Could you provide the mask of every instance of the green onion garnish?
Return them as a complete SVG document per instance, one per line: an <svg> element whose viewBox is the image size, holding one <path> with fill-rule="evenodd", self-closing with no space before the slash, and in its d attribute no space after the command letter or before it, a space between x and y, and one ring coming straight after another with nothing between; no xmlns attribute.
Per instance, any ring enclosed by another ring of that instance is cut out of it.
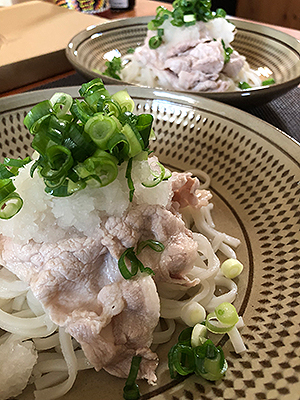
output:
<svg viewBox="0 0 300 400"><path fill-rule="evenodd" d="M222 38L221 42L224 50L224 62L225 64L229 62L230 61L230 57L233 51L234 50L230 47L226 47L225 43Z"/></svg>
<svg viewBox="0 0 300 400"><path fill-rule="evenodd" d="M23 201L20 196L16 193L11 193L2 200L0 202L0 218L3 219L9 219L19 212L19 211L22 207L23 203Z"/></svg>
<svg viewBox="0 0 300 400"><path fill-rule="evenodd" d="M269 79L262 81L262 86L266 86L270 85L275 84L275 80L273 78L269 78Z"/></svg>
<svg viewBox="0 0 300 400"><path fill-rule="evenodd" d="M238 87L243 90L251 88L251 86L246 82L239 82Z"/></svg>
<svg viewBox="0 0 300 400"><path fill-rule="evenodd" d="M207 339L202 345L195 348L193 350L195 357L195 373L201 376L205 379L211 381L216 381L223 378L227 370L227 365L222 348L220 346L216 347L210 339Z"/></svg>
<svg viewBox="0 0 300 400"><path fill-rule="evenodd" d="M235 308L231 303L224 302L215 308L215 311L209 314L206 319L206 325L207 329L213 333L228 333L235 325L238 322L239 318Z"/></svg>
<svg viewBox="0 0 300 400"><path fill-rule="evenodd" d="M137 258L134 252L134 251L133 247L126 249L122 254L118 262L118 266L120 271L122 275L125 279L130 279L136 275L139 269L141 263ZM130 272L128 268L125 261L126 257L130 262L131 266L131 270Z"/></svg>
<svg viewBox="0 0 300 400"><path fill-rule="evenodd" d="M121 57L115 57L110 61L105 62L106 69L105 70L102 74L113 78L116 79L121 80L120 75L119 75L122 69L123 69Z"/></svg>
<svg viewBox="0 0 300 400"><path fill-rule="evenodd" d="M170 18L170 23L177 27L194 25L198 21L202 21L206 22L215 18L226 18L226 12L222 9L217 9L215 13L211 11L211 1L207 0L192 0L188 1L184 0L175 0L172 4L174 10L170 11L163 7L159 6L156 10L156 16L148 24L148 30L157 30L157 34L150 39L148 43L151 49L155 49L159 47L163 41L163 33L159 32L159 27L163 24L165 20ZM228 49L227 53L231 51Z"/></svg>
<svg viewBox="0 0 300 400"><path fill-rule="evenodd" d="M163 244L161 242L149 239L150 240L143 241L138 244L136 253L139 254L144 248L148 246L153 250L157 252L162 252L165 248Z"/></svg>
<svg viewBox="0 0 300 400"><path fill-rule="evenodd" d="M24 119L24 124L33 136L32 147L40 156L30 167L30 177L37 171L45 184L45 192L54 196L63 197L69 196L87 186L96 188L106 186L115 180L118 174L118 165L127 162L126 178L128 183L130 202L133 198L134 187L131 175L133 158L142 154L147 154L149 141L153 136L152 124L154 118L149 114L134 115L133 111L135 106L133 101L126 90L121 90L111 96L105 88L101 79L97 78L82 85L79 92L82 99L74 99L67 93L56 93L50 100L46 100L34 106L28 113ZM6 218L19 210L23 204L18 195L14 194L15 188L11 179L18 175L19 169L32 160L28 156L23 160L17 160L6 158L0 166L0 201L2 201L2 211L0 218ZM149 273L148 269L142 266L140 269Z"/></svg>
<svg viewBox="0 0 300 400"><path fill-rule="evenodd" d="M168 354L168 365L171 378L174 379L179 375L185 376L194 373L201 376L206 380L215 381L223 378L227 369L227 365L222 348L220 346L216 347L210 339L204 338L204 343L198 346L194 347L191 346L191 336L192 328L186 328L179 337L177 342L170 350Z"/></svg>
<svg viewBox="0 0 300 400"><path fill-rule="evenodd" d="M3 164L0 164L0 219L8 219L14 216L22 207L23 201L19 195L15 191L16 189L11 178L17 176L20 168L24 167L25 165L31 161L30 157L27 157L22 160L18 159L4 158Z"/></svg>
<svg viewBox="0 0 300 400"><path fill-rule="evenodd" d="M124 162L128 162L126 174L129 190L130 201L132 201L134 189L131 173L133 157L148 150L149 140L152 134L153 117L147 114L137 115L133 114L134 102L126 90L121 90L111 96L105 88L102 79L98 78L82 85L79 92L83 99L73 99L70 95L63 93L57 93L49 100L44 101L33 107L24 120L24 124L34 136L32 147L41 155L31 168L31 177L37 170L44 180L46 192L59 197L67 196L88 186L93 187L104 187L116 179L118 172L117 166ZM0 178L9 178L14 174L12 169L9 171L0 166Z"/></svg>
<svg viewBox="0 0 300 400"><path fill-rule="evenodd" d="M126 249L122 254L118 262L118 265L120 272L125 279L130 279L136 276L137 272L140 270L141 273L145 272L149 275L155 274L151 268L147 267L145 268L143 264L137 257L133 248L133 247L130 248ZM126 264L126 258L130 261L131 267L131 272L128 268Z"/></svg>
<svg viewBox="0 0 300 400"><path fill-rule="evenodd" d="M127 166L125 176L126 177L129 190L129 197L130 201L132 201L135 188L134 187L133 181L131 176L132 166L132 158L129 158Z"/></svg>
<svg viewBox="0 0 300 400"><path fill-rule="evenodd" d="M141 397L140 396L139 388L135 381L136 381L137 375L139 370L139 366L142 358L141 356L134 356L132 359L130 371L124 387L123 390L123 396L124 400L137 400Z"/></svg>

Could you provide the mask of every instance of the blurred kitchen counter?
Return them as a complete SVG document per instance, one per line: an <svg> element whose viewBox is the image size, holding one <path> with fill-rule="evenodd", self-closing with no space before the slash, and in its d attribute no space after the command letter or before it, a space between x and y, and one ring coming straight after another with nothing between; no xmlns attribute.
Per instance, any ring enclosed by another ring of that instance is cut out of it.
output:
<svg viewBox="0 0 300 400"><path fill-rule="evenodd" d="M133 10L125 12L115 12L107 11L102 16L91 15L63 8L48 2L34 1L17 4L10 7L0 8L0 97L12 94L24 92L33 88L75 73L72 66L67 60L65 54L65 48L73 36L87 27L105 22L112 19L148 16L155 15L157 7L161 5L171 10L173 6L169 3L147 0L136 0L136 5ZM289 34L300 40L300 31L280 26L268 25Z"/></svg>

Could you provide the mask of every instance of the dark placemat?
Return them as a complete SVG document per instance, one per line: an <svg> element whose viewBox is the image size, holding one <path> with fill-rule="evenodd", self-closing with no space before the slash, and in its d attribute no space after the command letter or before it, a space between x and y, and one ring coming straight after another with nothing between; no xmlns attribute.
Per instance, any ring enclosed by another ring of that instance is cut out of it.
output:
<svg viewBox="0 0 300 400"><path fill-rule="evenodd" d="M300 87L296 87L296 88L264 105L243 110L267 122L288 134L299 142L300 142ZM69 76L44 85L36 88L34 90L58 87L75 86L79 86L87 81L80 73L75 73Z"/></svg>

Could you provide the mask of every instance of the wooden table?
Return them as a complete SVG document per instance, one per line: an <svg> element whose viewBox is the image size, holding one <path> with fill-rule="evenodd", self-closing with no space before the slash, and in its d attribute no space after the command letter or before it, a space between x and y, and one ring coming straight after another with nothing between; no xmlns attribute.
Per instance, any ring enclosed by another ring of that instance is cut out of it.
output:
<svg viewBox="0 0 300 400"><path fill-rule="evenodd" d="M165 3L156 1L146 0L136 0L136 5L134 9L130 11L126 12L113 12L109 11L105 13L105 18L112 20L114 19L136 17L148 16L155 15L157 7L161 5L168 9L172 9L172 5L169 3ZM70 71L62 74L50 77L41 81L38 81L32 84L18 88L9 92L3 93L0 96L1 97L5 96L24 92L30 90L34 88L57 80L71 75L76 73L75 72L70 65ZM300 41L300 30L296 30L272 25L267 25L287 33L295 37Z"/></svg>

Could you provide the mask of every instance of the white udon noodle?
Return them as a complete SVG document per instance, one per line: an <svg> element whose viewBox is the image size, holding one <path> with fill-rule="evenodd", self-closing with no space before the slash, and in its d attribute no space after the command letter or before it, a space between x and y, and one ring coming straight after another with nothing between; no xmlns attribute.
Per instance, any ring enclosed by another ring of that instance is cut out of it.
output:
<svg viewBox="0 0 300 400"><path fill-rule="evenodd" d="M51 400L62 396L70 390L75 380L78 371L93 368L85 356L79 345L63 328L59 327L52 322L40 303L34 296L29 286L3 267L0 271L0 328L7 332L0 336L0 345L7 342L32 340L38 353L38 360L32 371L32 377L30 381L34 383L36 388L34 395L36 400ZM202 305L207 312L212 312L216 306L225 301L232 303L237 295L237 286L234 281L223 276L220 270L220 260L216 254L219 250L225 257L236 258L234 248L240 244L239 240L216 230L211 214L213 206L210 202L209 205L196 210L188 207L183 210L182 216L187 227L198 232L193 233L194 240L198 243L198 257L192 269L188 274L189 279L199 279L200 283L196 287L188 288L177 284L167 283L161 283L157 284L161 305L161 319L153 335L153 346L168 342L171 338L176 328L176 322L183 322L180 318L182 308L189 303L196 302ZM201 188L209 186L209 177L201 171L191 170L194 174L204 181ZM230 336L237 344L237 348L244 349L239 332L236 328ZM216 296L215 291L218 286L228 289L224 294Z"/></svg>

